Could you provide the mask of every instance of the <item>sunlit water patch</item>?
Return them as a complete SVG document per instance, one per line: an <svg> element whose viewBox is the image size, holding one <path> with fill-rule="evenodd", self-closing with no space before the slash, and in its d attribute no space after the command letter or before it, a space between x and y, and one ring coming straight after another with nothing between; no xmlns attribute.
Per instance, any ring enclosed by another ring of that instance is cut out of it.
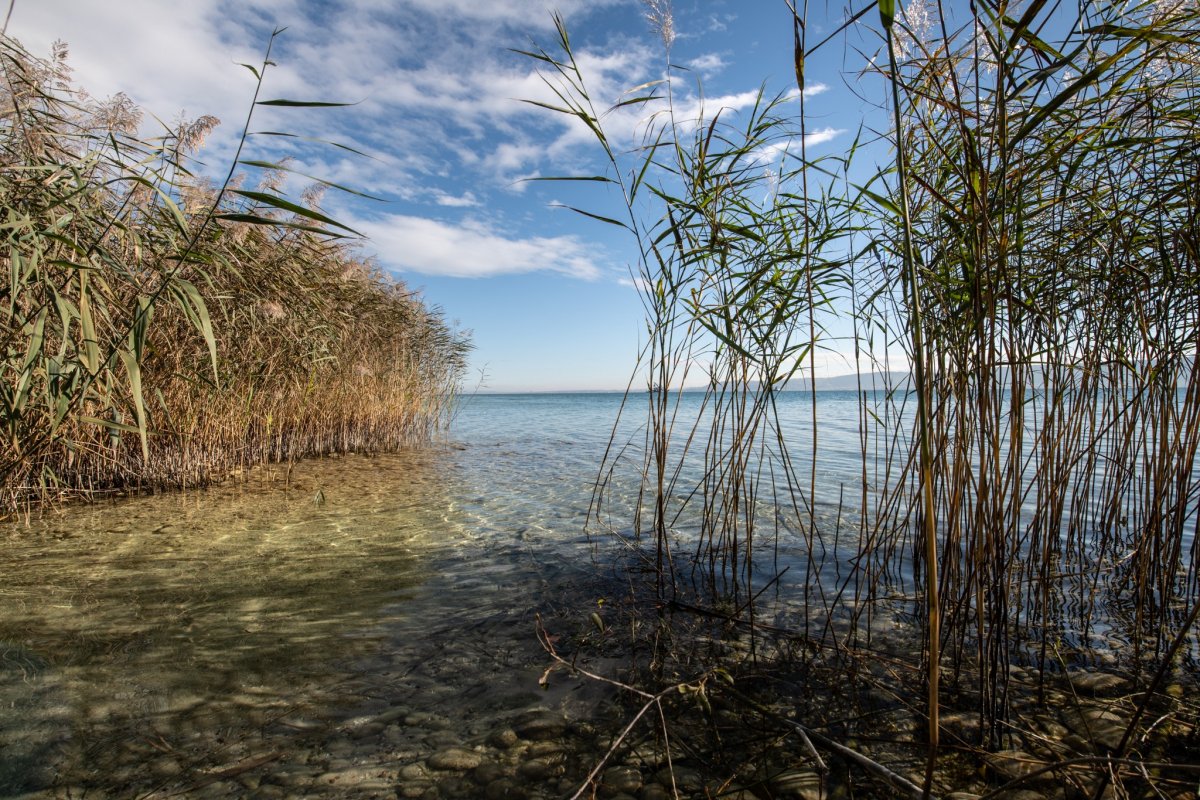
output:
<svg viewBox="0 0 1200 800"><path fill-rule="evenodd" d="M0 796L237 796L306 796L315 792L470 796L497 782L520 780L519 768L540 757L545 773L537 781L553 794L567 758L554 756L590 728L564 725L593 717L604 693L582 683L558 680L548 692L537 684L547 660L534 635L536 614L567 624L596 606L607 571L595 569L583 526L592 477L605 427L576 418L579 429L600 431L584 441L567 429L557 439L529 413L521 424L494 413L472 418L468 407L453 445L395 455L330 459L281 468L210 491L129 500L93 508L74 508L7 530L0 643Z"/></svg>

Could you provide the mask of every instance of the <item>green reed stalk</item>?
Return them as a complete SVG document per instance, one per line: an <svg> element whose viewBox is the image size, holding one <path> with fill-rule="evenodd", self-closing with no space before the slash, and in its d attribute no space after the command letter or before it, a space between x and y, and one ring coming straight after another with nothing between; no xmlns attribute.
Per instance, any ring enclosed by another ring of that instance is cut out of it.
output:
<svg viewBox="0 0 1200 800"><path fill-rule="evenodd" d="M981 744L1002 748L1010 738L1014 664L1037 665L1044 699L1067 650L1085 659L1102 618L1134 642L1118 654L1131 674L1161 664L1200 585L1200 546L1185 552L1188 529L1200 526L1192 471L1200 444L1200 384L1191 363L1200 340L1196 198L1200 71L1197 11L1186 5L1090 4L1072 24L1051 4L980 0L962 29L949 29L949 7L934 6L941 33L919 35L893 2L881 4L896 155L888 169L860 185L850 178L857 141L833 169L801 147L769 182L753 155L768 145L786 146L807 130L765 98L742 127L721 113L659 125L630 166L597 130L611 173L600 179L625 187L624 227L638 239L652 345L645 356L652 382L641 499L659 550L647 559L675 598L693 589L711 612L741 619L757 611L752 581L762 579L763 524L797 538L796 551L807 557L801 597L781 597L805 609L797 636L815 648L832 643L839 657L871 659L840 644L871 641L873 617L904 600L920 610L926 639L929 737L925 792L931 791L939 742L940 703L965 690L978 717ZM911 361L913 393L895 386L893 376L860 380L860 526L856 552L846 553L839 513L830 545L814 507L818 473L794 463L775 395L821 345L823 319L837 318L843 297L850 302L856 358L888 373L887 346L902 342ZM687 420L662 392L699 360L710 373L698 418ZM602 115L572 94L584 86L572 58L542 60L569 78L560 109L598 127ZM646 223L633 214L630 187L649 188L660 210ZM804 15L792 4L799 83L803 90ZM666 558L673 537L691 541L691 564ZM895 174L898 185L887 198L873 189ZM836 578L828 588L819 577L832 556Z"/></svg>
<svg viewBox="0 0 1200 800"><path fill-rule="evenodd" d="M903 247L901 254L906 283L909 290L908 326L913 342L914 387L917 395L917 420L920 455L919 469L925 556L926 616L928 657L927 694L929 751L923 790L926 797L930 794L939 741L940 611L938 572L937 526L935 518L933 460L930 439L929 385L925 362L924 323L920 292L920 276L916 270L908 195L908 179L905 158L898 75L893 30L896 4L891 0L880 0L879 6L889 58L893 113L896 137L896 158L899 186Z"/></svg>

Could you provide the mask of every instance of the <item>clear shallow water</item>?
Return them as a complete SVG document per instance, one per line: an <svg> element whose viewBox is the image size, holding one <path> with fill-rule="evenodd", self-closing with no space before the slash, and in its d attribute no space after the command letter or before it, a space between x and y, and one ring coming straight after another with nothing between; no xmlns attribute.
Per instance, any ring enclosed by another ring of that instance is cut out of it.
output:
<svg viewBox="0 0 1200 800"><path fill-rule="evenodd" d="M591 485L615 407L602 404L579 414L551 398L468 400L449 444L421 452L312 461L272 472L208 491L129 499L109 505L72 509L5 529L0 617L0 796L227 796L351 791L394 793L400 770L450 746L477 744L524 712L544 708L586 719L603 696L588 687L557 680L549 693L537 686L548 660L535 639L536 613L570 631L596 608L607 573L593 567L594 546L581 534ZM377 769L373 778L336 776L350 769Z"/></svg>
<svg viewBox="0 0 1200 800"><path fill-rule="evenodd" d="M560 796L571 784L570 759L502 736L533 714L549 713L580 721L603 719L607 695L599 686L556 674L547 692L537 683L549 662L534 636L537 615L566 640L587 635L598 599L619 595L623 576L611 563L610 542L585 536L584 525L594 482L620 404L619 394L474 396L465 400L446 444L418 452L306 462L211 490L125 500L109 505L71 509L5 529L0 604L0 797L371 796L477 797L506 774L532 788L533 796ZM827 393L820 400L817 515L827 530L837 526L839 489L860 479L858 416L854 393ZM780 619L796 619L811 592L802 563L785 550L779 565L793 567L778 583ZM801 460L810 447L806 394L781 398L785 431ZM429 768L431 756L465 747L502 775ZM634 475L620 475L610 494L613 526L627 530ZM618 440L630 444L630 465L640 464L642 404L634 400ZM567 730L587 755L574 766L588 766L597 749L585 723ZM526 775L519 770L530 759L560 758L543 775ZM840 560L830 557L823 570L836 581Z"/></svg>

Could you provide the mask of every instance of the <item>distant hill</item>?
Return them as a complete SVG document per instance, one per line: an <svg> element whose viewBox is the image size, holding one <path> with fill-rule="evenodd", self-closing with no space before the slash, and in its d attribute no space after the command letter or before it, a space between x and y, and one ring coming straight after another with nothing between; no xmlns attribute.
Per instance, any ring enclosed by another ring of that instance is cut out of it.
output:
<svg viewBox="0 0 1200 800"><path fill-rule="evenodd" d="M909 381L909 373L897 371L888 372L841 375L837 376L819 377L815 378L815 387L809 377L794 378L784 386L783 391L825 391L860 391L880 390L887 388L895 389L904 386Z"/></svg>
<svg viewBox="0 0 1200 800"><path fill-rule="evenodd" d="M907 386L911 375L905 371L893 371L891 372L868 373L858 376L854 374L815 378L815 389L819 391L856 391L861 389L868 392L873 388L877 391L884 389L897 389ZM1045 386L1047 365L1031 365L1028 385L1031 389L1040 390ZM809 378L794 378L784 387L783 391L812 391L812 385ZM1181 389L1186 386L1192 367L1192 358L1184 357L1178 378L1178 385ZM1002 367L996 373L997 378L1005 387L1009 381L1009 376L1006 369Z"/></svg>

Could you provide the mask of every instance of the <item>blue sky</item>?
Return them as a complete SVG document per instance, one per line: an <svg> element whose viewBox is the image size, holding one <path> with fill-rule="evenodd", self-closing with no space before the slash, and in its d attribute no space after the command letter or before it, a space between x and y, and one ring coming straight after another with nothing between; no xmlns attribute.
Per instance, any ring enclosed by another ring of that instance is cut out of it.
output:
<svg viewBox="0 0 1200 800"><path fill-rule="evenodd" d="M173 3L162 0L17 0L8 33L42 56L56 39L67 41L76 84L99 99L123 91L147 111L146 132L155 130L152 115L168 121L211 114L223 120L200 155L214 176L228 165L253 91L253 76L238 63L260 63L272 28L288 27L275 44L264 96L356 103L351 108L316 111L259 108L252 129L282 130L343 142L372 155L365 159L334 148L300 146L285 152L278 137L252 140L251 158L275 159L291 153L295 169L381 196L387 203L369 203L344 195L326 194L325 209L371 237L365 247L379 262L472 333L476 347L468 383L494 391L620 389L628 382L644 333L640 300L629 276L637 254L626 232L554 207L564 203L611 215L620 207L600 184L572 185L524 180L536 176L597 173L599 151L582 126L520 101L550 99L532 61L510 50L555 44L551 8L562 13L596 98L615 102L627 88L664 76L664 48L637 0L562 0L553 6L536 0L349 0L340 3L291 0ZM675 2L672 63L690 68L676 73L676 108L700 108L697 81L703 82L704 108L743 109L762 85L772 94L794 89L791 17L783 0ZM852 91L862 59L852 48L871 53L879 45L868 33L833 43L809 65L811 147L844 150L863 116L878 113ZM633 147L647 111L628 108L604 120L618 148ZM821 39L844 15L841 5L812 4L809 36ZM822 370L836 375L850 370L834 363Z"/></svg>

